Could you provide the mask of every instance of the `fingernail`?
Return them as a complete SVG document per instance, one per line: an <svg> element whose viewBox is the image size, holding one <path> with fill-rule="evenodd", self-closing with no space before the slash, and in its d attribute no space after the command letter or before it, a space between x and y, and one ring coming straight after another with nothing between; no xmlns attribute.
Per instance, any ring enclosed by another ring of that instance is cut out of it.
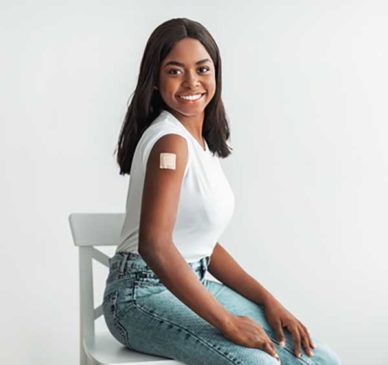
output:
<svg viewBox="0 0 388 365"><path fill-rule="evenodd" d="M314 352L312 351L310 351L310 356L313 356L314 354Z"/></svg>
<svg viewBox="0 0 388 365"><path fill-rule="evenodd" d="M285 346L285 341L283 340L281 341L280 342L280 346L283 347Z"/></svg>

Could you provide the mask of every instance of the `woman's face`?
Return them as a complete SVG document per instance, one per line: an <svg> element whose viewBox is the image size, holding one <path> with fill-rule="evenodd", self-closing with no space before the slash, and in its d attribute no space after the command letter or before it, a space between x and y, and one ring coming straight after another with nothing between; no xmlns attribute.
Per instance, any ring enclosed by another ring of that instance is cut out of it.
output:
<svg viewBox="0 0 388 365"><path fill-rule="evenodd" d="M160 70L159 84L158 86L160 95L165 103L169 108L182 115L187 117L202 116L206 107L213 97L216 89L215 72L213 61L203 45L198 40L191 38L186 38L177 42L171 51L162 62ZM181 98L181 96L191 96L190 100Z"/></svg>

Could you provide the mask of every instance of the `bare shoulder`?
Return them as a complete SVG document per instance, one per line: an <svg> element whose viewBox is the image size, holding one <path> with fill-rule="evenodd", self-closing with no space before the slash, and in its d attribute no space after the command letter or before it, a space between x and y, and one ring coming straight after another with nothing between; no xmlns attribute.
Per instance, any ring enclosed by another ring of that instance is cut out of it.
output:
<svg viewBox="0 0 388 365"><path fill-rule="evenodd" d="M183 173L188 159L188 147L186 139L181 135L173 133L168 133L159 138L152 148L150 154L147 164L147 172L149 169L158 171L161 170L174 170L178 174ZM175 166L174 168L169 168Z"/></svg>
<svg viewBox="0 0 388 365"><path fill-rule="evenodd" d="M155 244L161 240L165 242L171 239L176 217L180 194L181 187L185 169L188 159L188 146L185 137L177 134L167 134L158 139L152 148L147 164L143 190L139 235L139 246L142 250L147 246Z"/></svg>

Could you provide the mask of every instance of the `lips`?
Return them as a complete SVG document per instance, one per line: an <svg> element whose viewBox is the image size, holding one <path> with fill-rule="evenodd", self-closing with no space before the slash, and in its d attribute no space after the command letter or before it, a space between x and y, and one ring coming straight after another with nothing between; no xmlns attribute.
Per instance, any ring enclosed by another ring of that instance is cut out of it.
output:
<svg viewBox="0 0 388 365"><path fill-rule="evenodd" d="M206 93L196 93L192 94L186 94L192 97L190 98L185 97L185 95L178 95L177 98L181 103L189 104L193 104L199 102L203 97Z"/></svg>
<svg viewBox="0 0 388 365"><path fill-rule="evenodd" d="M207 93L205 92L195 92L197 93L185 94L178 94L178 98L180 96L188 97L186 96L194 96L201 95L201 96Z"/></svg>

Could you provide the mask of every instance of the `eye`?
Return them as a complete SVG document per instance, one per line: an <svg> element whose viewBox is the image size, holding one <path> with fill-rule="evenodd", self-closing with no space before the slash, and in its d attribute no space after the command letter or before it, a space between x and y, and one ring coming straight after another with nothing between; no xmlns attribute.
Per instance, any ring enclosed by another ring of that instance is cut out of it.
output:
<svg viewBox="0 0 388 365"><path fill-rule="evenodd" d="M176 76L178 74L175 72L179 72L181 71L180 69L176 69L172 68L167 71L168 74ZM206 73L208 71L210 71L210 68L206 66L201 66L203 67L199 67L198 70L202 70L205 69L205 72L201 72L202 73Z"/></svg>
<svg viewBox="0 0 388 365"><path fill-rule="evenodd" d="M205 66L198 68L200 69L204 69L208 71L210 71L210 68Z"/></svg>
<svg viewBox="0 0 388 365"><path fill-rule="evenodd" d="M173 72L176 71L181 71L178 69L171 69L167 72L169 73L167 74L176 75L176 73L171 73L172 70Z"/></svg>

